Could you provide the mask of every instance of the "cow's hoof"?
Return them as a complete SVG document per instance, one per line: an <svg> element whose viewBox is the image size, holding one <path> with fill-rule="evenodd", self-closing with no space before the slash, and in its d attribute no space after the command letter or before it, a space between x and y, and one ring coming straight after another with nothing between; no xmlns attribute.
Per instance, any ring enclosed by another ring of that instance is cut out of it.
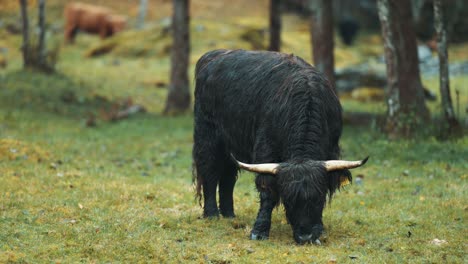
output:
<svg viewBox="0 0 468 264"><path fill-rule="evenodd" d="M206 213L206 211L203 215L204 218L209 219L217 219L219 218L219 214L218 212L214 212Z"/></svg>
<svg viewBox="0 0 468 264"><path fill-rule="evenodd" d="M234 213L232 212L230 213L222 213L223 217L226 218L235 218L236 217Z"/></svg>
<svg viewBox="0 0 468 264"><path fill-rule="evenodd" d="M269 239L269 235L267 234L261 234L253 233L253 231L250 235L250 239L253 240L267 240Z"/></svg>

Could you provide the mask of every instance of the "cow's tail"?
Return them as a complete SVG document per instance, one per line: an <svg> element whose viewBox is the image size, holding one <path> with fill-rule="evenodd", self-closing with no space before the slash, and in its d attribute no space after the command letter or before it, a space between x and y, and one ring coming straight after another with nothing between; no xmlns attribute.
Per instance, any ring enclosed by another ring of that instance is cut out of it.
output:
<svg viewBox="0 0 468 264"><path fill-rule="evenodd" d="M195 162L196 163L195 159L193 159L192 166L192 182L195 189L195 199L198 200L199 205L202 206L201 202L202 200L202 182L203 180L200 175L198 175Z"/></svg>

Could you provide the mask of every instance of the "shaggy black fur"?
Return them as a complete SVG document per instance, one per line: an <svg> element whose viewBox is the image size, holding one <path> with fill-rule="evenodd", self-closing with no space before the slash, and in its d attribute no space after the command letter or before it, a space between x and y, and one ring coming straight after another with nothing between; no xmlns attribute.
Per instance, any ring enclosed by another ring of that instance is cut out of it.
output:
<svg viewBox="0 0 468 264"><path fill-rule="evenodd" d="M272 210L281 200L285 207L287 218L293 229L295 240L299 243L311 242L319 237L322 230L322 213L328 193L330 198L340 184L340 176L351 178L349 170L344 170L327 173L320 161L338 159L340 154L338 143L342 130L342 108L327 79L308 63L296 56L273 52L234 50L214 50L202 56L196 66L194 147L193 152L195 178L199 197L203 191L205 217L217 217L220 213L226 217L235 217L232 196L237 174L237 165L231 158L231 153L240 161L251 163L281 163L278 175L260 174L256 176L256 185L260 195L260 208L250 239L267 239L269 235ZM216 200L216 188L219 192L219 209Z"/></svg>

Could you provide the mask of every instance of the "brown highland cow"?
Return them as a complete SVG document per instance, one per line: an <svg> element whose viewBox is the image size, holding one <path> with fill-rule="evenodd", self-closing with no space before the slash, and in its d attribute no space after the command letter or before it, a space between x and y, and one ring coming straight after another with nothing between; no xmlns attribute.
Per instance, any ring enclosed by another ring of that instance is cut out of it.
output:
<svg viewBox="0 0 468 264"><path fill-rule="evenodd" d="M94 34L99 34L102 39L109 37L118 32L123 30L126 24L126 17L114 14L109 8L81 3L71 3L66 6L64 11L65 23L65 41L68 43L73 43L78 30Z"/></svg>

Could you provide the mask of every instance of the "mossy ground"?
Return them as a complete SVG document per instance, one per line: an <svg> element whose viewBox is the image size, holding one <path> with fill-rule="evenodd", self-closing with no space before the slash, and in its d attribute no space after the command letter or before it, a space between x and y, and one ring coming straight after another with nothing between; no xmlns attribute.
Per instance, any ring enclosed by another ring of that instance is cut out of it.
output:
<svg viewBox="0 0 468 264"><path fill-rule="evenodd" d="M93 36L79 35L77 45L62 47L56 75L47 75L21 70L21 58L18 51L20 37L2 32L1 45L8 47L8 68L0 70L0 262L39 263L109 262L214 263L323 263L335 258L338 263L462 263L466 261L468 149L468 137L441 142L432 137L410 140L390 141L375 128L345 126L342 140L343 158L354 159L372 156L365 167L354 170L355 183L337 194L324 213L326 235L322 238L323 246L296 246L282 208L274 211L270 241L249 241L248 236L258 210L258 197L254 187L252 174L242 172L236 185L235 200L237 219L201 220L202 210L195 199L191 181L192 113L177 117L161 116L167 90L154 87L153 82L168 82L169 58L155 53L144 57L110 54L95 58L85 58L84 52L101 41ZM235 36L230 41L228 32L239 32L238 25L255 27L267 19L254 17L223 23L206 19L195 20L193 24L204 25L205 30L193 34L191 76L195 60L204 52L213 48L206 43L247 45ZM285 27L292 27L285 34L286 52L293 52L310 60L307 28L292 18ZM115 102L130 97L149 111L118 122L107 122L99 116ZM338 42L337 65L347 65L361 60L361 56L370 50L379 50L380 42L371 36L361 38L357 46L345 49ZM343 103L346 111L386 112L384 102L361 102L344 98ZM453 78L451 86L460 90L461 120L467 118L463 110L468 101L467 76ZM437 78L423 80L430 90L438 92ZM97 126L90 128L84 124L91 113L97 115ZM450 51L465 57L466 49L456 47ZM440 112L439 101L429 105L433 113ZM432 243L435 239L447 241L439 245Z"/></svg>

